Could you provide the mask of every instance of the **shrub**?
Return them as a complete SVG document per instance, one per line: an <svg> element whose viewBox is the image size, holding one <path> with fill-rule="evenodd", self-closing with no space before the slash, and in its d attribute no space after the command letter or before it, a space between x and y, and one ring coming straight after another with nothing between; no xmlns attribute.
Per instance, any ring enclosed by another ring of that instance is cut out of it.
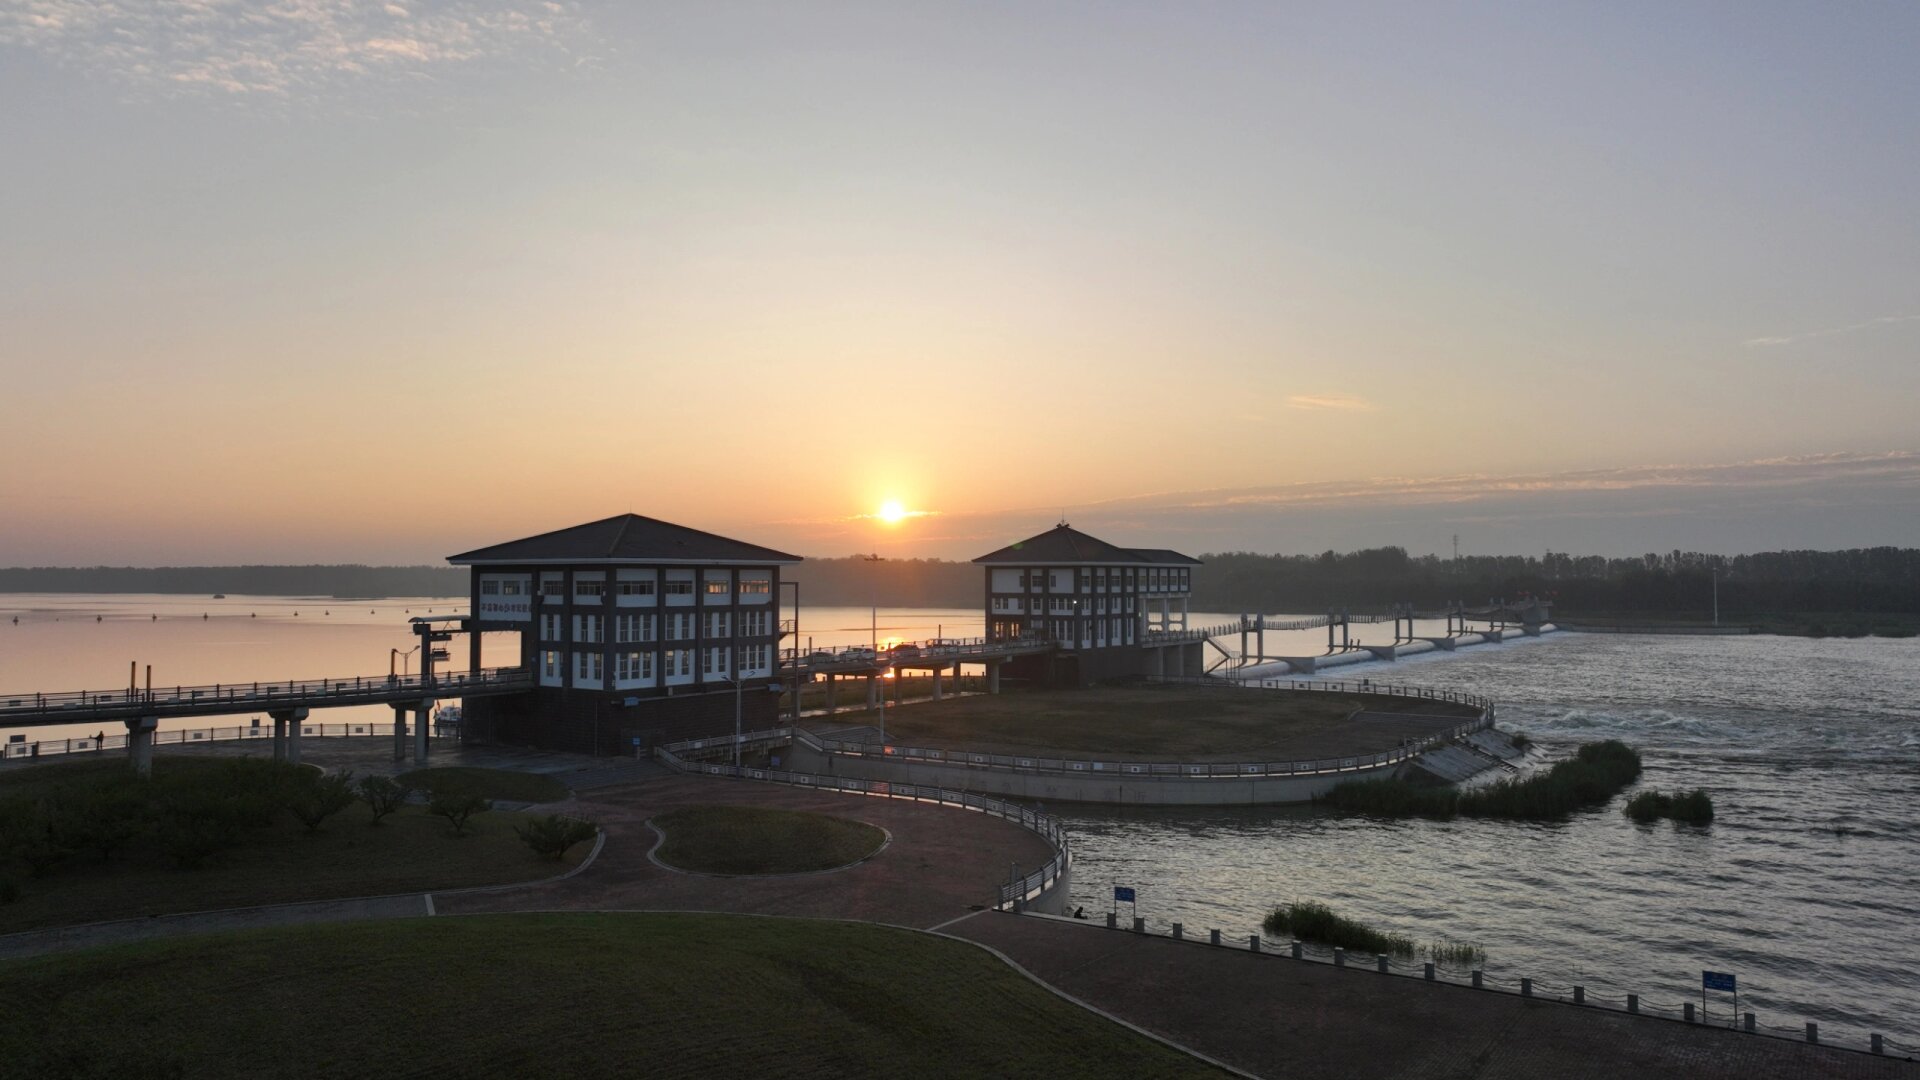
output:
<svg viewBox="0 0 1920 1080"><path fill-rule="evenodd" d="M351 771L325 775L302 769L297 777L289 776L283 780L281 791L282 804L303 824L309 834L316 833L325 820L352 805L356 800Z"/></svg>
<svg viewBox="0 0 1920 1080"><path fill-rule="evenodd" d="M1416 816L1443 819L1458 815L1529 820L1556 820L1580 808L1604 804L1639 776L1641 765L1638 753L1617 740L1583 744L1572 759L1557 763L1549 771L1521 780L1508 780L1463 792L1449 788L1420 786L1401 780L1353 782L1338 785L1319 800L1337 808L1392 817Z"/></svg>
<svg viewBox="0 0 1920 1080"><path fill-rule="evenodd" d="M1701 789L1675 796L1669 796L1653 789L1637 793L1626 805L1623 812L1636 822L1650 823L1666 817L1685 824L1708 824L1713 820L1714 814L1711 797Z"/></svg>
<svg viewBox="0 0 1920 1080"><path fill-rule="evenodd" d="M19 883L13 876L0 871L0 904L11 904L17 902L21 894Z"/></svg>
<svg viewBox="0 0 1920 1080"><path fill-rule="evenodd" d="M1351 781L1338 785L1317 800L1339 809L1388 817L1421 817L1443 820L1455 817L1456 792L1444 787L1422 786L1399 780L1375 780L1371 781Z"/></svg>
<svg viewBox="0 0 1920 1080"><path fill-rule="evenodd" d="M242 842L246 829L259 825L260 810L255 792L236 793L228 785L210 785L203 789L186 782L171 785L157 798L158 822L156 838L161 849L171 856L181 869L196 869L204 865L210 857L238 846Z"/></svg>
<svg viewBox="0 0 1920 1080"><path fill-rule="evenodd" d="M477 794L456 788L449 788L436 791L432 794L428 807L429 812L449 821L457 835L463 833L465 822L475 814L488 810L491 806L487 799Z"/></svg>
<svg viewBox="0 0 1920 1080"><path fill-rule="evenodd" d="M53 824L53 814L46 800L21 798L0 805L0 852L7 858L27 863L31 876L40 877L72 854L72 849L61 842Z"/></svg>
<svg viewBox="0 0 1920 1080"><path fill-rule="evenodd" d="M1359 922L1336 914L1327 905L1315 902L1294 902L1282 907L1276 907L1263 921L1263 928L1271 935L1289 935L1294 938L1353 951L1411 956L1417 952L1414 940L1404 935L1378 931Z"/></svg>
<svg viewBox="0 0 1920 1080"><path fill-rule="evenodd" d="M557 861L564 858L565 852L574 845L594 838L599 832L598 825L588 821L555 815L528 822L525 826L515 826L515 833L538 854Z"/></svg>
<svg viewBox="0 0 1920 1080"><path fill-rule="evenodd" d="M409 791L406 786L388 777L369 774L358 782L357 788L360 798L368 804L372 813L371 825L378 825L383 817L396 812L406 801Z"/></svg>
<svg viewBox="0 0 1920 1080"><path fill-rule="evenodd" d="M136 783L108 783L63 793L56 801L52 827L60 843L75 850L95 852L104 861L129 844L142 832L149 805L148 793Z"/></svg>

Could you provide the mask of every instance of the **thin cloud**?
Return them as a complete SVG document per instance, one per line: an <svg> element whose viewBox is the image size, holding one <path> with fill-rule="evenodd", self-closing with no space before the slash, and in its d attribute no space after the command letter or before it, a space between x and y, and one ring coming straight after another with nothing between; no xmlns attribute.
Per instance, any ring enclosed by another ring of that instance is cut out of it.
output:
<svg viewBox="0 0 1920 1080"><path fill-rule="evenodd" d="M1350 395L1329 394L1331 395L1289 395L1285 401L1289 408L1304 410L1375 411L1376 407L1373 403L1365 399Z"/></svg>
<svg viewBox="0 0 1920 1080"><path fill-rule="evenodd" d="M453 66L487 60L528 60L544 53L563 57L571 65L573 45L584 39L584 22L574 4L520 0L448 0L413 5L332 0L280 0L270 5L217 0L19 0L0 9L0 46L34 50L76 70L115 80L140 94L220 96L239 100L329 96L368 82L412 82Z"/></svg>
<svg viewBox="0 0 1920 1080"><path fill-rule="evenodd" d="M1791 335L1754 337L1743 342L1745 347L1771 347L1788 345L1803 341L1854 333L1863 330L1909 322L1920 321L1920 315L1899 315L1879 317L1847 325Z"/></svg>

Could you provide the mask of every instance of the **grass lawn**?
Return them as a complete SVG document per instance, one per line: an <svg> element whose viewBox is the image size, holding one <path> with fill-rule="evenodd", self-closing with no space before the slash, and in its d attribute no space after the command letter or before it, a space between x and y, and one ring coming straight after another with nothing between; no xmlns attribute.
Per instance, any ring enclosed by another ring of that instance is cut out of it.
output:
<svg viewBox="0 0 1920 1080"><path fill-rule="evenodd" d="M675 810L651 819L666 837L656 856L670 865L690 871L719 874L773 874L810 872L842 866L873 854L886 840L884 831L869 824L817 813L735 806L701 806Z"/></svg>
<svg viewBox="0 0 1920 1080"><path fill-rule="evenodd" d="M13 1047L6 1065L20 1076L194 1078L447 1076L484 1078L915 1077L1030 1076L1098 1080L1119 1076L1212 1077L1222 1073L1060 1000L976 947L873 925L710 915L568 914L483 916L309 926L199 937L16 961L0 968L0 1046Z"/></svg>
<svg viewBox="0 0 1920 1080"><path fill-rule="evenodd" d="M437 790L446 786L457 786L491 799L532 803L545 803L563 800L571 795L570 788L553 776L509 770L473 767L433 767L400 774L396 779L429 790Z"/></svg>
<svg viewBox="0 0 1920 1080"><path fill-rule="evenodd" d="M367 805L358 802L327 820L318 834L309 835L289 813L277 812L269 825L248 831L239 847L214 855L202 869L184 870L152 844L136 842L106 861L90 851L73 854L39 877L18 876L19 899L0 906L0 933L50 926L218 908L349 897L533 880L556 875L583 859L592 845L576 845L560 863L537 856L512 830L537 815L493 811L469 819L465 836L455 836L445 819L429 816L423 806L407 806L371 828ZM0 799L46 793L54 784L125 767L121 762L60 763L0 773ZM218 759L162 758L155 763L157 776L218 767Z"/></svg>
<svg viewBox="0 0 1920 1080"><path fill-rule="evenodd" d="M918 703L888 713L886 724L890 742L993 754L1042 753L1082 756L1104 760L1282 760L1377 752L1472 717L1474 710L1443 702L1376 695L1159 685L1022 692ZM1447 720L1352 720L1360 711L1449 715ZM850 717L820 718L814 724L825 731L853 721Z"/></svg>

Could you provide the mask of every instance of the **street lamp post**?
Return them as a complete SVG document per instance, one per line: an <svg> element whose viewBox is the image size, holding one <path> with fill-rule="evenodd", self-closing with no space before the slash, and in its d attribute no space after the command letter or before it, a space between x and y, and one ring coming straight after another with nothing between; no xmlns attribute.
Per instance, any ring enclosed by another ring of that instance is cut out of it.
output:
<svg viewBox="0 0 1920 1080"><path fill-rule="evenodd" d="M419 650L420 646L416 646L411 649L402 651L396 648L390 648L390 679L395 676L394 667L397 659L402 670L398 673L403 677L408 674L407 667L411 655Z"/></svg>
<svg viewBox="0 0 1920 1080"><path fill-rule="evenodd" d="M876 570L870 581L870 638L871 662L875 665L876 679L879 662L879 655L877 645L877 593L878 583ZM880 741L884 751L885 737L886 695L883 687L878 695ZM876 553L861 557L863 561L873 564L884 562L884 558ZM896 679L900 678L896 671Z"/></svg>

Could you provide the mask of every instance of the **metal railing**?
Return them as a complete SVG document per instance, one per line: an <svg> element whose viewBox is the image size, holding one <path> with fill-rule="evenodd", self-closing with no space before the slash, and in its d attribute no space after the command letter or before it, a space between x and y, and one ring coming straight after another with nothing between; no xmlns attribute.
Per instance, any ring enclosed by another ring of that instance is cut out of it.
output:
<svg viewBox="0 0 1920 1080"><path fill-rule="evenodd" d="M731 750L737 739L731 735L699 740L691 740L655 747L654 755L669 767L681 773L757 780L793 786L956 807L1001 817L1041 836L1054 848L1054 856L1034 872L999 885L996 906L1002 909L1037 899L1055 886L1071 866L1071 845L1067 834L1058 821L1045 813L1005 800L933 785L916 785L688 760L689 755ZM742 748L788 743L799 729L777 728L738 736Z"/></svg>
<svg viewBox="0 0 1920 1080"><path fill-rule="evenodd" d="M12 760L95 753L125 749L128 737L123 734L104 734L99 737L37 740L0 744L0 759ZM161 730L154 732L155 745L195 745L234 741L270 740L274 732L272 726L241 725L198 729ZM392 736L393 724L302 723L301 739L384 736ZM459 723L430 723L433 738L459 738Z"/></svg>
<svg viewBox="0 0 1920 1080"><path fill-rule="evenodd" d="M1150 762L1086 760L1025 755L994 755L938 748L891 745L851 740L824 739L802 729L794 729L793 739L818 752L854 757L1027 773L1051 773L1159 781L1305 777L1369 771L1410 760L1432 748L1493 726L1493 705L1489 699L1452 692L1368 684L1367 692L1469 705L1479 709L1479 716L1380 753L1282 762ZM1361 684L1340 682L1293 682L1285 680L1224 683L1199 677L1161 677L1151 681L1228 687L1257 686L1270 689L1295 689L1307 692L1355 692Z"/></svg>
<svg viewBox="0 0 1920 1080"><path fill-rule="evenodd" d="M237 711L285 706L338 706L387 702L422 697L454 697L525 689L532 685L532 672L522 666L467 673L436 674L429 683L419 674L215 684L166 688L21 694L0 694L0 721L59 722L96 718Z"/></svg>

